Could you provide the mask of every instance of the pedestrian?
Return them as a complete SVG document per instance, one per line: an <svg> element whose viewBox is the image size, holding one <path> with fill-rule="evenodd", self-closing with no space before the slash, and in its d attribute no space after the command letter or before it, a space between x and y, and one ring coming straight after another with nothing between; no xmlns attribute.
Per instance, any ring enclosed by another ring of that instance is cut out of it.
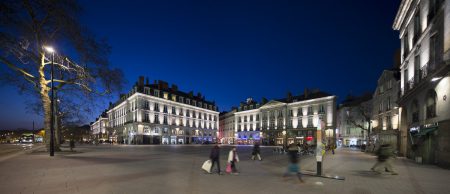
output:
<svg viewBox="0 0 450 194"><path fill-rule="evenodd" d="M231 164L231 173L235 174L239 174L237 170L237 166L236 165L238 161L239 163L239 159L236 149L236 147L233 147L230 151L228 155L228 162L230 166Z"/></svg>
<svg viewBox="0 0 450 194"><path fill-rule="evenodd" d="M258 158L259 162L260 161L262 160L260 154L260 148L259 143L255 143L252 151L252 155L251 159L254 160L256 159L254 158Z"/></svg>
<svg viewBox="0 0 450 194"><path fill-rule="evenodd" d="M336 146L334 142L332 145L331 143L331 149L333 156L335 153Z"/></svg>
<svg viewBox="0 0 450 194"><path fill-rule="evenodd" d="M390 145L388 144L384 144L380 146L380 148L376 151L377 157L377 161L375 165L371 168L371 170L378 173L378 174L382 174L381 173L378 169L380 169L380 168L386 171L386 172L390 172L393 175L398 175L398 173L394 171L391 163L391 159L393 155L394 154Z"/></svg>
<svg viewBox="0 0 450 194"><path fill-rule="evenodd" d="M74 146L75 148L75 143L73 139L71 139L69 143L70 149L70 151L74 152L73 151Z"/></svg>
<svg viewBox="0 0 450 194"><path fill-rule="evenodd" d="M212 163L210 171L211 174L212 172L212 170L214 166L214 164L217 164L218 172L219 176L221 174L219 158L220 154L220 149L218 144L217 144L211 149L210 158L210 159Z"/></svg>
<svg viewBox="0 0 450 194"><path fill-rule="evenodd" d="M296 175L301 184L302 183L304 182L301 175L298 162L299 160L296 146L293 144L291 144L288 149L289 164L287 169L283 176L286 181L286 179L287 177L292 174L296 174Z"/></svg>

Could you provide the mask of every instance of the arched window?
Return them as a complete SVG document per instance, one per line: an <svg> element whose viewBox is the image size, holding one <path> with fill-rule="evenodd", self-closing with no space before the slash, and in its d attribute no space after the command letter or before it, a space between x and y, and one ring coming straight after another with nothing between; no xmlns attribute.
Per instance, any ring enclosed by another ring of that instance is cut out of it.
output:
<svg viewBox="0 0 450 194"><path fill-rule="evenodd" d="M413 100L411 107L412 118L412 122L414 123L419 122L419 108L417 100L415 100L417 99Z"/></svg>
<svg viewBox="0 0 450 194"><path fill-rule="evenodd" d="M427 94L425 102L426 104L426 117L427 119L431 118L436 117L436 92L433 90L429 90Z"/></svg>

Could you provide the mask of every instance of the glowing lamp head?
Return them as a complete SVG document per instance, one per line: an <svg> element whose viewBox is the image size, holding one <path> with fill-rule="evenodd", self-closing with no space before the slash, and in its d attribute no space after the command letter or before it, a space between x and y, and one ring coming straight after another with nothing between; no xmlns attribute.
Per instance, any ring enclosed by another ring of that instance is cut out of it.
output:
<svg viewBox="0 0 450 194"><path fill-rule="evenodd" d="M52 53L56 52L55 51L53 47L49 46L45 46L43 47L47 52Z"/></svg>

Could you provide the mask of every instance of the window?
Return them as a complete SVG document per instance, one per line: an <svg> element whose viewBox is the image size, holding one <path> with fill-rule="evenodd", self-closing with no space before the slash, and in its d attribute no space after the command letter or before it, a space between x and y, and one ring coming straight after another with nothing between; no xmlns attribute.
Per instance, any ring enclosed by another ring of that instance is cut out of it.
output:
<svg viewBox="0 0 450 194"><path fill-rule="evenodd" d="M313 113L313 108L314 107L310 106L308 108L308 115L312 115Z"/></svg>
<svg viewBox="0 0 450 194"><path fill-rule="evenodd" d="M176 109L173 105L172 107L172 111L171 114L176 114Z"/></svg>
<svg viewBox="0 0 450 194"><path fill-rule="evenodd" d="M168 110L167 105L164 105L163 107L163 111L164 113L168 113Z"/></svg>
<svg viewBox="0 0 450 194"><path fill-rule="evenodd" d="M183 103L184 102L184 98L180 96L179 98L178 98L180 103Z"/></svg>
<svg viewBox="0 0 450 194"><path fill-rule="evenodd" d="M159 124L160 123L159 120L159 116L160 115L156 114L155 113L154 122L155 123Z"/></svg>
<svg viewBox="0 0 450 194"><path fill-rule="evenodd" d="M186 110L186 117L190 117L190 110Z"/></svg>
<svg viewBox="0 0 450 194"><path fill-rule="evenodd" d="M386 117L386 128L388 129L392 129L392 122L391 117L392 116L388 115Z"/></svg>
<svg viewBox="0 0 450 194"><path fill-rule="evenodd" d="M172 95L172 101L175 101L176 103L176 95Z"/></svg>
<svg viewBox="0 0 450 194"><path fill-rule="evenodd" d="M180 108L180 110L179 115L182 116L183 114L183 108Z"/></svg>
<svg viewBox="0 0 450 194"><path fill-rule="evenodd" d="M259 121L259 114L257 114L256 117L256 121Z"/></svg>
<svg viewBox="0 0 450 194"><path fill-rule="evenodd" d="M159 104L157 103L155 103L154 111L159 112Z"/></svg>
<svg viewBox="0 0 450 194"><path fill-rule="evenodd" d="M411 111L412 113L412 122L414 123L419 122L419 109L417 100L414 100L412 103Z"/></svg>
<svg viewBox="0 0 450 194"><path fill-rule="evenodd" d="M415 83L418 83L419 82L421 78L420 73L420 55L416 55L414 59L414 79Z"/></svg>
<svg viewBox="0 0 450 194"><path fill-rule="evenodd" d="M403 38L403 59L405 60L409 53L410 49L409 44L409 39L408 34L406 31L405 34Z"/></svg>
<svg viewBox="0 0 450 194"><path fill-rule="evenodd" d="M189 106L191 102L190 99L186 99L186 104L189 104Z"/></svg>
<svg viewBox="0 0 450 194"><path fill-rule="evenodd" d="M435 91L431 90L429 92L428 90L426 101L426 117L427 119L431 118L436 117L436 95Z"/></svg>
<svg viewBox="0 0 450 194"><path fill-rule="evenodd" d="M244 122L247 122L247 116L244 116Z"/></svg>
<svg viewBox="0 0 450 194"><path fill-rule="evenodd" d="M254 121L253 120L253 115L250 115L250 122Z"/></svg>
<svg viewBox="0 0 450 194"><path fill-rule="evenodd" d="M392 89L392 80L389 80L388 83L388 88L386 89Z"/></svg>
<svg viewBox="0 0 450 194"><path fill-rule="evenodd" d="M436 62L436 34L432 36L431 35L429 42L430 46L429 51L429 59L428 66L433 67L435 66Z"/></svg>
<svg viewBox="0 0 450 194"><path fill-rule="evenodd" d="M382 85L384 84L380 85L379 90L379 94L382 94L384 91L384 85Z"/></svg>
<svg viewBox="0 0 450 194"><path fill-rule="evenodd" d="M308 120L307 127L313 127L313 117L308 117Z"/></svg>
<svg viewBox="0 0 450 194"><path fill-rule="evenodd" d="M320 105L319 110L319 114L324 114L325 112L325 110L324 105Z"/></svg>
<svg viewBox="0 0 450 194"><path fill-rule="evenodd" d="M289 111L289 116L293 116L293 110L291 108Z"/></svg>
<svg viewBox="0 0 450 194"><path fill-rule="evenodd" d="M387 96L386 109L387 110L391 110L391 100L390 95L388 98Z"/></svg>
<svg viewBox="0 0 450 194"><path fill-rule="evenodd" d="M163 124L167 124L166 125L168 124L167 115L164 115L163 120Z"/></svg>
<svg viewBox="0 0 450 194"><path fill-rule="evenodd" d="M149 122L149 116L148 112L145 112L144 115L143 122Z"/></svg>
<svg viewBox="0 0 450 194"><path fill-rule="evenodd" d="M145 110L149 110L149 101L145 100L144 101L144 108Z"/></svg>
<svg viewBox="0 0 450 194"><path fill-rule="evenodd" d="M420 11L417 11L414 17L414 31L413 44L417 44L416 43L421 34L422 30L420 18Z"/></svg>
<svg viewBox="0 0 450 194"><path fill-rule="evenodd" d="M194 110L192 114L194 119L195 117L196 119L196 112Z"/></svg>
<svg viewBox="0 0 450 194"><path fill-rule="evenodd" d="M168 93L166 92L165 91L163 95L164 99L168 99Z"/></svg>
<svg viewBox="0 0 450 194"><path fill-rule="evenodd" d="M159 90L154 90L154 96L159 97Z"/></svg>

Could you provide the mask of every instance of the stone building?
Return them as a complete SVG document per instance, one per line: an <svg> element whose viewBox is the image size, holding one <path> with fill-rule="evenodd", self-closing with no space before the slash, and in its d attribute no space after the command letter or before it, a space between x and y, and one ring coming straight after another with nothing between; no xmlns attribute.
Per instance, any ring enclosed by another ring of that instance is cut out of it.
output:
<svg viewBox="0 0 450 194"><path fill-rule="evenodd" d="M257 141L267 145L287 145L293 143L301 143L316 144L316 135L317 127L321 122L322 128L322 133L321 137L328 143L335 143L335 129L336 123L335 119L336 113L336 96L323 92L305 90L305 93L297 96L293 96L289 93L286 98L268 101L264 99L259 103L250 98L246 101L241 103L235 115L235 122L236 142L239 144L251 144Z"/></svg>
<svg viewBox="0 0 450 194"><path fill-rule="evenodd" d="M220 113L219 118L219 135L220 143L225 144L234 144L235 142L235 130L234 128L235 124L234 113L236 112L236 108L232 108L232 110L228 112L224 112Z"/></svg>
<svg viewBox="0 0 450 194"><path fill-rule="evenodd" d="M371 113L372 130L370 135L370 139L375 145L386 144L390 144L397 151L400 147L400 139L401 135L405 136L407 134L400 134L399 127L400 122L399 107L397 103L399 99L400 95L400 72L396 68L391 70L384 70L377 82L377 87L373 95L372 102L372 115Z"/></svg>
<svg viewBox="0 0 450 194"><path fill-rule="evenodd" d="M338 142L338 146L346 146L344 147L354 146L358 147L367 144L369 140L368 135L371 129L371 124L370 120L372 112L372 94L366 94L358 97L348 96L339 106L337 112L337 120Z"/></svg>
<svg viewBox="0 0 450 194"><path fill-rule="evenodd" d="M112 141L114 139L110 139L110 135L108 129L109 125L108 116L106 112L103 112L96 120L96 121L90 124L91 133L97 141L101 140L104 141L108 140Z"/></svg>
<svg viewBox="0 0 450 194"><path fill-rule="evenodd" d="M196 96L192 92L186 93L178 90L176 84L169 87L168 83L160 80L156 81L152 84L148 83L148 77L144 84L144 77L139 77L139 79L130 92L121 96L118 102L111 104L107 112L110 127L117 131L118 135L118 141L127 144L183 144L213 142L217 141L217 137L219 122L219 111L214 102L208 101L199 92Z"/></svg>
<svg viewBox="0 0 450 194"><path fill-rule="evenodd" d="M450 54L449 50L450 46L450 1L438 0L402 0L393 24L393 29L398 31L402 49L401 72L401 96L399 101L401 120L401 133L407 135L400 140L408 146L400 150L409 157L414 159L418 162L437 164L441 166L450 167L450 105L448 97L450 94L450 79L449 75L450 63Z"/></svg>

